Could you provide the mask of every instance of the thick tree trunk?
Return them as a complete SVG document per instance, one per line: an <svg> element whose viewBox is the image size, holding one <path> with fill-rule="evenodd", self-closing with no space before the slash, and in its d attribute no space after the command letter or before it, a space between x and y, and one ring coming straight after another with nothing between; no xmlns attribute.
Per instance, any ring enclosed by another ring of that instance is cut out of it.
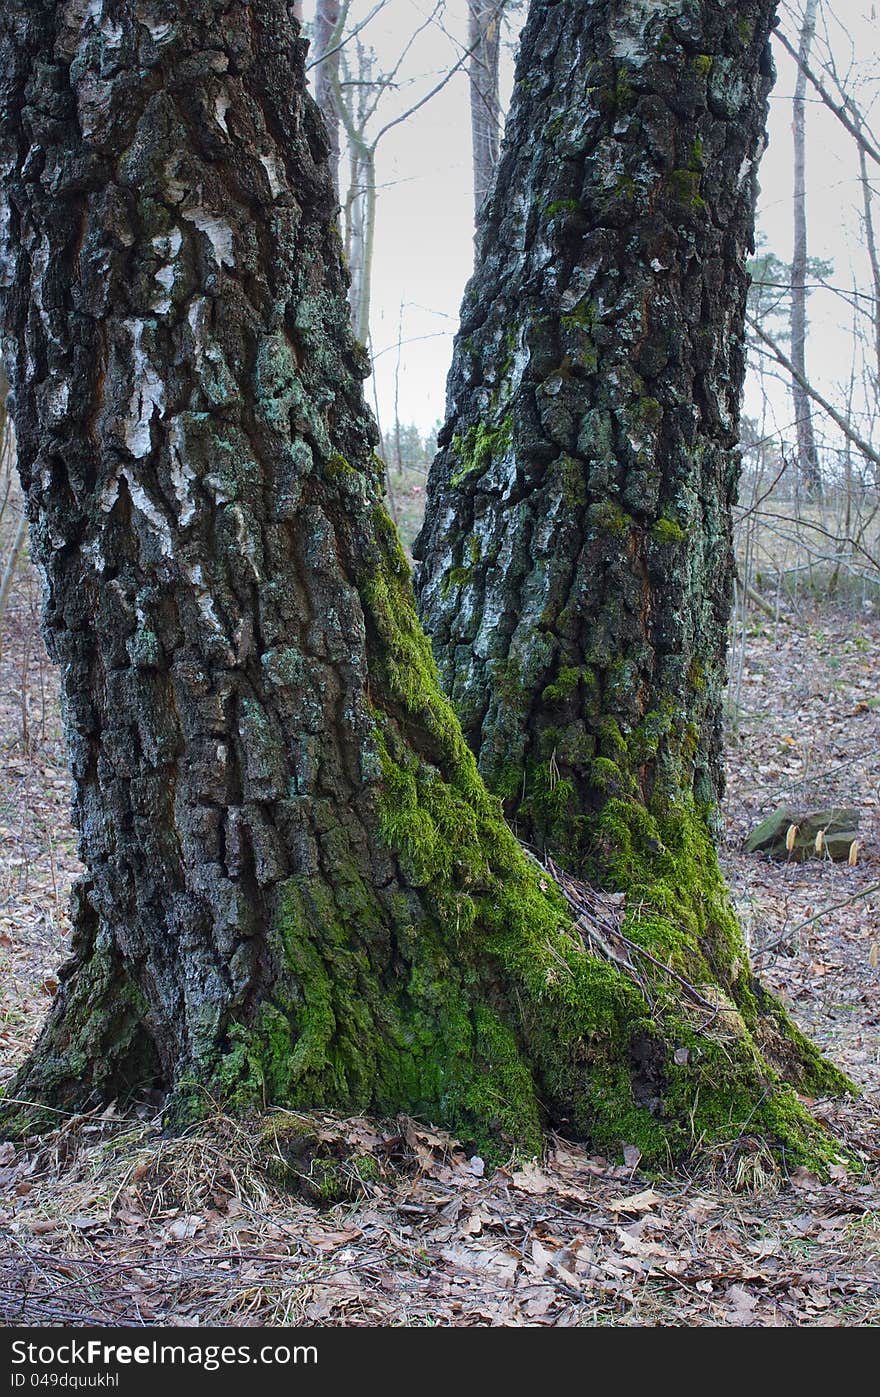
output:
<svg viewBox="0 0 880 1397"><path fill-rule="evenodd" d="M754 189L771 73L767 43L773 0L739 7L665 2L646 7L634 0L595 0L584 5L534 4L522 41L514 97L495 193L485 209L477 272L466 291L448 390L448 415L429 485L426 523L417 546L421 606L441 671L483 775L525 838L577 868L589 867L597 836L593 814L631 781L644 804L690 794L702 810L716 803L721 790L722 702L732 578L731 511L738 473L737 434L743 368L744 260L752 241Z"/></svg>
<svg viewBox="0 0 880 1397"><path fill-rule="evenodd" d="M82 856L88 869L75 903L73 953L45 1030L9 1094L6 1128L29 1129L35 1115L20 1100L69 1107L151 1082L170 1091L169 1118L185 1122L216 1098L428 1114L494 1149L537 1148L546 1118L606 1146L635 1143L653 1160L745 1127L805 1157L828 1151L755 1043L757 1011L743 966L740 1015L725 1001L707 1015L670 997L664 975L650 1003L629 969L589 954L556 889L523 855L482 784L449 704L441 697L396 535L381 507L381 475L348 322L324 130L305 92L302 45L291 31L286 0L7 1L0 17L0 155L5 202L4 303L23 484L46 585L45 635L61 671ZM838 1080L801 1044L802 1080ZM773 1011L777 1046L789 1042L784 1018Z"/></svg>
<svg viewBox="0 0 880 1397"><path fill-rule="evenodd" d="M794 237L791 270L791 311L790 320L792 361L801 378L806 378L806 282L808 266L806 196L806 122L805 99L807 78L804 69L808 65L815 27L818 0L806 0L799 42L799 60L793 104L794 181L793 204ZM821 494L821 474L814 432L810 397L798 380L793 378L791 386L798 454L798 471L808 493L814 495Z"/></svg>
<svg viewBox="0 0 880 1397"><path fill-rule="evenodd" d="M468 0L469 30L469 76L474 194L474 211L476 220L491 187L498 160L501 123L499 92L499 67L501 24L504 0Z"/></svg>
<svg viewBox="0 0 880 1397"><path fill-rule="evenodd" d="M739 5L611 0L571 5L534 2L522 38L512 107L494 191L483 211L476 272L466 292L448 388L448 414L429 481L426 523L417 544L421 606L442 676L484 777L522 838L567 868L628 896L627 935L688 976L718 983L741 1006L755 992L738 927L727 905L711 837L722 781L722 711L732 579L731 511L738 475L737 433L744 364L745 255L752 245L755 180L772 72L768 43L774 0Z"/></svg>

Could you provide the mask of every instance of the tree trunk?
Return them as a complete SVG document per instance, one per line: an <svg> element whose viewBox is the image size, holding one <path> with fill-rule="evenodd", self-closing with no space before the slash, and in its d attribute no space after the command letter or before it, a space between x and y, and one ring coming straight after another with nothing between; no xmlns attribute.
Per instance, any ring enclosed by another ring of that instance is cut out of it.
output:
<svg viewBox="0 0 880 1397"><path fill-rule="evenodd" d="M8 1095L6 1129L32 1129L39 1102L67 1108L150 1084L169 1090L168 1119L184 1123L216 1100L412 1112L439 1119L494 1152L538 1148L546 1119L610 1148L632 1142L657 1161L743 1128L808 1159L829 1149L755 1044L759 1018L744 965L740 1014L725 1001L708 1014L671 996L665 971L650 1002L629 969L589 953L556 888L524 856L485 789L431 665L430 648L417 624L407 566L382 505L374 426L362 398L363 362L350 337L324 129L304 89L303 50L283 0L225 1L6 0L0 20L4 302L21 469L38 559L46 576L45 636L61 671L81 852L88 871L75 897L73 954L43 1033ZM800 1043L801 1080L840 1080ZM783 1016L774 1010L774 1044L791 1042Z"/></svg>
<svg viewBox="0 0 880 1397"><path fill-rule="evenodd" d="M805 101L807 77L804 70L808 63L815 27L818 0L806 0L800 36L797 74L793 105L794 177L793 207L794 223L793 254L791 268L791 360L802 379L806 377L805 357L806 339L806 282L808 265L805 170L806 158ZM800 383L794 378L791 387L795 418L799 474L809 495L821 495L821 474L814 433L810 398Z"/></svg>
<svg viewBox="0 0 880 1397"><path fill-rule="evenodd" d="M772 71L767 42L775 6L768 0L738 6L598 0L578 6L534 2L521 42L513 101L494 192L484 209L475 275L466 291L448 388L448 414L429 481L426 522L417 545L421 607L440 669L484 778L522 838L576 873L627 895L628 935L685 974L716 983L740 1005L746 952L726 899L710 836L722 786L722 709L733 570L731 516L739 467L737 440L743 364L746 253L752 247L755 179Z"/></svg>
<svg viewBox="0 0 880 1397"><path fill-rule="evenodd" d="M333 50L339 41L341 0L318 0L315 18L314 35L314 50L318 63L315 83L316 101L324 120L330 146L329 165L332 180L338 197L339 185L340 138L340 116L335 96L339 69L339 52Z"/></svg>
<svg viewBox="0 0 880 1397"><path fill-rule="evenodd" d="M722 708L732 577L731 515L739 464L736 448L743 367L744 257L752 242L754 187L772 68L766 42L774 5L766 0L736 12L716 5L655 4L646 19L637 0L596 0L580 6L534 5L522 40L514 97L495 193L485 209L477 273L467 289L448 387L448 415L429 482L427 518L419 543L421 605L446 686L489 787L501 795L522 836L579 870L589 866L597 835L592 814L633 780L638 799L678 802L686 790L702 810L716 803L721 790Z"/></svg>
<svg viewBox="0 0 880 1397"><path fill-rule="evenodd" d="M880 398L880 256L878 250L873 221L873 193L868 173L865 151L860 145L858 149L860 186L862 195L864 239L871 269L873 296L871 313L873 337L874 366L872 370L876 394Z"/></svg>
<svg viewBox="0 0 880 1397"><path fill-rule="evenodd" d="M468 0L469 34L469 80L473 162L474 210L476 220L491 187L498 161L501 118L499 94L499 67L501 20L505 0Z"/></svg>

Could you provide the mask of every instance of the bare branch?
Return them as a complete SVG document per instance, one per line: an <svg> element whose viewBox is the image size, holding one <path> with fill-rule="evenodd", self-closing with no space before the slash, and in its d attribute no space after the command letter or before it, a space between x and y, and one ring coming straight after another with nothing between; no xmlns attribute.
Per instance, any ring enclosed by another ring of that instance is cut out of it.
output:
<svg viewBox="0 0 880 1397"><path fill-rule="evenodd" d="M747 313L746 322L760 341L766 345L776 359L799 384L804 390L831 418L850 441L871 461L880 469L880 455L852 426L808 381L796 368L777 343L765 333L755 319Z"/></svg>
<svg viewBox="0 0 880 1397"><path fill-rule="evenodd" d="M775 30L774 35L796 62L804 75L818 93L822 100L837 117L869 157L880 166L880 151L868 138L860 127L849 114L845 104L835 100L806 62L801 62L797 51L781 30Z"/></svg>

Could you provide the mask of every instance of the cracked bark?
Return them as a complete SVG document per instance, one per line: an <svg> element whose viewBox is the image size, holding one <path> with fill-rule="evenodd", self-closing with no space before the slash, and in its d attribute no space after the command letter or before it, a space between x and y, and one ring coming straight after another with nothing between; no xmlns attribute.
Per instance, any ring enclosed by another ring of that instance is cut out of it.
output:
<svg viewBox="0 0 880 1397"><path fill-rule="evenodd" d="M534 3L522 40L511 112L495 192L484 209L476 272L465 294L449 383L447 417L429 482L426 522L416 546L419 604L441 672L483 774L522 836L576 868L590 867L595 813L607 800L612 763L635 774L640 797L649 805L657 788L676 801L683 787L707 811L722 792L722 708L732 573L731 514L739 466L736 448L744 357L745 255L752 245L755 180L772 71L767 42L775 7L771 0L733 8L692 1L599 0L572 6Z"/></svg>

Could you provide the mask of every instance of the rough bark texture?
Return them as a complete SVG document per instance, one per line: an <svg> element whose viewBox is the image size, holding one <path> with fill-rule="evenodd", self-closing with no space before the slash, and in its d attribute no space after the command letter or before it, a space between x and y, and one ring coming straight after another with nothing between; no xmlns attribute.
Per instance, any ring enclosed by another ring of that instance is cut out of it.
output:
<svg viewBox="0 0 880 1397"><path fill-rule="evenodd" d="M633 1142L657 1160L746 1128L807 1157L828 1152L778 1075L788 1058L761 1058L756 1047L757 1006L742 965L738 1013L726 1001L706 1019L674 1002L662 981L650 1003L630 973L587 953L555 888L527 861L479 779L418 627L407 566L383 508L373 423L362 401L362 362L350 336L324 130L305 92L302 48L283 0L66 0L7 0L0 15L0 99L4 312L23 484L46 588L45 635L62 672L76 816L87 874L75 898L73 953L48 1022L10 1097L68 1107L149 1083L168 1089L171 1121L189 1120L210 1098L425 1113L498 1150L538 1147L546 1118L608 1147ZM803 1043L797 1053L802 1081L838 1080ZM4 1112L7 1129L29 1129L34 1115L13 1105ZM790 1042L783 1015L774 1010L775 1044Z"/></svg>
<svg viewBox="0 0 880 1397"><path fill-rule="evenodd" d="M597 0L577 5L537 0L522 35L514 95L494 191L483 211L475 275L467 289L448 387L448 414L429 481L426 522L416 548L421 607L441 674L483 775L521 837L568 868L627 895L627 935L695 982L713 982L742 1007L754 996L750 1021L758 1039L776 1012L751 978L740 933L727 902L711 838L722 781L722 708L732 573L731 514L738 474L737 431L744 362L745 257L752 244L755 179L772 71L768 47L774 0L732 6L689 0Z"/></svg>
<svg viewBox="0 0 880 1397"><path fill-rule="evenodd" d="M501 124L499 92L499 63L502 14L505 0L468 0L470 62L469 79L474 190L474 210L476 219L491 187L498 160Z"/></svg>
<svg viewBox="0 0 880 1397"><path fill-rule="evenodd" d="M755 175L772 72L767 45L774 0L734 7L686 0L596 0L578 5L534 3L521 45L513 102L495 192L484 211L476 273L466 292L448 389L448 413L430 480L426 522L418 544L420 604L442 675L487 784L501 796L521 835L576 867L588 865L596 834L591 815L629 775L648 804L658 789L677 801L684 789L706 810L721 793L722 699L732 572L731 510L738 475L737 428L743 371L744 261L752 242Z"/></svg>
<svg viewBox="0 0 880 1397"><path fill-rule="evenodd" d="M806 281L808 268L806 194L806 74L815 27L818 0L806 0L800 34L797 77L793 102L794 183L793 200L793 252L791 268L791 359L800 377L806 379ZM821 474L812 420L812 405L808 393L797 380L793 380L791 389L794 409L799 471L805 487L810 494L821 494Z"/></svg>

